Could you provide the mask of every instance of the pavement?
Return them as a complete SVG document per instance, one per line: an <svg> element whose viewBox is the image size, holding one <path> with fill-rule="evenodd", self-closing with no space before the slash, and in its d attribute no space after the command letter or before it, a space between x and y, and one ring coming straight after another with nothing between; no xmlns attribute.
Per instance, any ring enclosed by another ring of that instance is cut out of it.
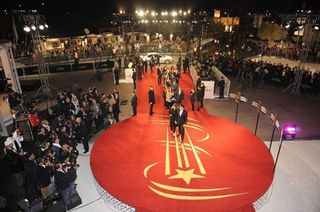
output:
<svg viewBox="0 0 320 212"><path fill-rule="evenodd" d="M268 110L268 114L273 113L277 113L281 127L290 124L296 124L298 133L297 132L296 140L301 140L320 139L320 115L319 111L320 105L320 97L317 97L308 95L294 96L288 93L282 92L283 88L261 83L259 84L258 89L254 90L250 89L242 90L239 87L239 83L233 78L231 78L231 85L230 92L235 93L239 91L248 99L248 103L240 103L237 123L243 125L249 129L254 131L256 125L257 115L255 108L251 106L251 102L261 100L263 105ZM205 105L207 110L210 114L215 115L234 121L235 119L236 104L233 99L228 99L224 100L205 100ZM264 140L269 141L272 131L273 126L270 117L265 115L260 115L260 118L258 126L257 135ZM276 133L276 139L279 139L279 133Z"/></svg>

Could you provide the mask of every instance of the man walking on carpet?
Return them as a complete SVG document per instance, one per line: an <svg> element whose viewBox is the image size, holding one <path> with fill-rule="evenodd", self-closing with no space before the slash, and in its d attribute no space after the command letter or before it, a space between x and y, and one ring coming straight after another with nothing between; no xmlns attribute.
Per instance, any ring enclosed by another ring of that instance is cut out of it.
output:
<svg viewBox="0 0 320 212"><path fill-rule="evenodd" d="M152 116L153 114L153 106L155 103L155 95L154 91L153 86L150 86L150 89L148 93L149 102L150 106L149 115Z"/></svg>
<svg viewBox="0 0 320 212"><path fill-rule="evenodd" d="M137 114L137 97L135 91L133 91L132 94L131 103L133 112L133 116L136 116Z"/></svg>
<svg viewBox="0 0 320 212"><path fill-rule="evenodd" d="M180 105L180 110L178 112L178 117L177 121L178 121L179 134L178 136L180 135L181 137L180 138L182 144L184 141L184 130L185 126L187 123L187 119L188 115L186 110L185 109L183 104Z"/></svg>

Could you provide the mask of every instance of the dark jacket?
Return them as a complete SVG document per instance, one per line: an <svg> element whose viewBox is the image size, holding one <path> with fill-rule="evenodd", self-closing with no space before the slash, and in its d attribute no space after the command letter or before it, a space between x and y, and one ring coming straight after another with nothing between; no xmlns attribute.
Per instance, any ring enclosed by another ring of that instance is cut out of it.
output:
<svg viewBox="0 0 320 212"><path fill-rule="evenodd" d="M184 92L182 89L179 95L179 90L177 90L175 94L175 96L176 102L181 103L184 101Z"/></svg>
<svg viewBox="0 0 320 212"><path fill-rule="evenodd" d="M192 104L194 104L196 100L196 93L194 92L192 93L191 91L190 96L190 100Z"/></svg>
<svg viewBox="0 0 320 212"><path fill-rule="evenodd" d="M155 97L154 90L149 90L148 95L149 99L149 103L155 104Z"/></svg>
<svg viewBox="0 0 320 212"><path fill-rule="evenodd" d="M69 188L70 184L70 181L68 175L63 172L59 171L56 171L55 174L55 182L57 186L60 191L63 191Z"/></svg>
<svg viewBox="0 0 320 212"><path fill-rule="evenodd" d="M187 123L187 120L188 116L187 111L183 110L182 114L180 116L180 111L178 111L178 125L181 126Z"/></svg>
<svg viewBox="0 0 320 212"><path fill-rule="evenodd" d="M137 105L137 97L135 94L133 97L132 95L131 101L131 105L134 107L138 106Z"/></svg>
<svg viewBox="0 0 320 212"><path fill-rule="evenodd" d="M51 182L50 175L50 168L47 168L39 165L37 168L37 182L38 186L43 187L49 186Z"/></svg>

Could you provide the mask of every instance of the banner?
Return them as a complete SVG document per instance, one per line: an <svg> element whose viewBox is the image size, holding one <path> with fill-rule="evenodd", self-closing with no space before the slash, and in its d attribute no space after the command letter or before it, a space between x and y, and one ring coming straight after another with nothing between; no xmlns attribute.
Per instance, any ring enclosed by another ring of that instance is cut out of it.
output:
<svg viewBox="0 0 320 212"><path fill-rule="evenodd" d="M213 81L202 81L203 84L204 82L205 88L205 94L204 99L214 99L214 94L215 82Z"/></svg>

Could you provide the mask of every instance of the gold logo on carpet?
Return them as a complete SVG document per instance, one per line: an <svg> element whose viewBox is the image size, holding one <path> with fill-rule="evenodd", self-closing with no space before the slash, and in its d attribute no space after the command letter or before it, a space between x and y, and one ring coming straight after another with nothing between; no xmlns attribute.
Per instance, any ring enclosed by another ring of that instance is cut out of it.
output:
<svg viewBox="0 0 320 212"><path fill-rule="evenodd" d="M208 141L210 138L210 134L206 131L204 127L200 125L198 120L188 118L188 123L185 128L186 142L182 143L180 142L180 138L174 135L174 140L170 140L169 137L168 120L164 119L160 119L153 122L155 124L166 125L166 140L158 140L157 142L164 144L165 148L164 161L156 162L149 165L144 169L144 176L148 181L148 188L156 194L162 197L179 200L201 200L220 199L247 194L249 192L237 193L231 193L229 192L233 187L213 188L196 188L192 186L192 180L199 179L203 179L207 177L207 171L201 159L200 154L207 157L212 157L210 153L195 144L196 143ZM151 179L150 174L151 170L161 167L161 165L164 166L163 175L167 183L162 183L155 179ZM199 132L203 137L194 141L189 134L189 129L193 129ZM180 183L174 182L174 180L180 180ZM220 193L225 191L228 193L222 194ZM183 187L181 184L181 179L184 185ZM217 191L221 194L216 195ZM180 186L175 186L176 183ZM175 149L172 151L169 149Z"/></svg>

